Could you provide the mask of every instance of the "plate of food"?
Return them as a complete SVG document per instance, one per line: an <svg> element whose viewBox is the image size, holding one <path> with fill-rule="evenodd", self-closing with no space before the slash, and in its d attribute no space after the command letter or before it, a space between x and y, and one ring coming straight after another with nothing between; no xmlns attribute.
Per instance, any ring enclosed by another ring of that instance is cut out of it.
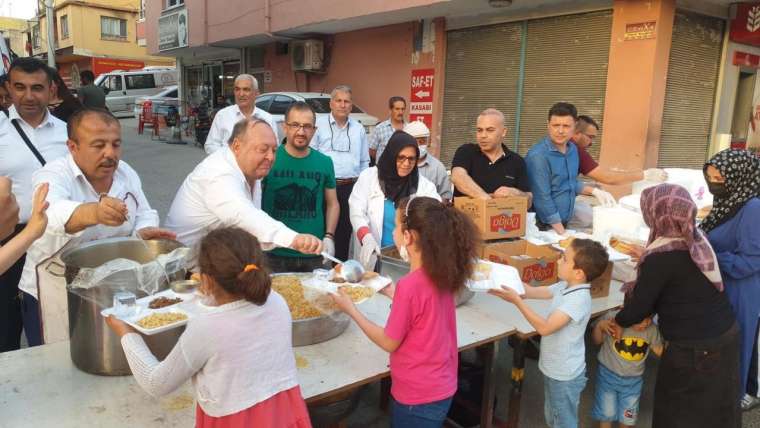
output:
<svg viewBox="0 0 760 428"><path fill-rule="evenodd" d="M273 274L272 279L272 289L284 298L289 308L294 321L319 317L331 314L338 310L329 294L334 293L339 289L345 290L356 304L362 303L377 293L373 288L359 284L336 284L314 278L312 274L285 274Z"/></svg>
<svg viewBox="0 0 760 428"><path fill-rule="evenodd" d="M473 276L465 285L472 291L481 292L486 292L492 289L498 289L502 286L506 286L513 289L521 295L525 293L524 285L517 269L511 266L479 259Z"/></svg>
<svg viewBox="0 0 760 428"><path fill-rule="evenodd" d="M147 335L153 335L167 330L185 325L189 319L202 311L195 296L191 295L175 293L173 290L167 289L153 295L137 299L132 307L124 309L128 314L117 314L113 307L102 310L101 315L105 317L115 315L141 333Z"/></svg>

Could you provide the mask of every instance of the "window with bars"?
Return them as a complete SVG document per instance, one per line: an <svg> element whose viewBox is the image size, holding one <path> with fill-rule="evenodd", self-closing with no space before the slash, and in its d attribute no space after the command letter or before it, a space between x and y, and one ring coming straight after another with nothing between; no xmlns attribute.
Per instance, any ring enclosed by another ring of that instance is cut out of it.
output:
<svg viewBox="0 0 760 428"><path fill-rule="evenodd" d="M69 36L68 20L68 16L67 15L63 15L60 19L61 38L64 39L68 38Z"/></svg>
<svg viewBox="0 0 760 428"><path fill-rule="evenodd" d="M184 0L166 0L165 6L166 5L165 9L167 9L179 6L184 5Z"/></svg>
<svg viewBox="0 0 760 428"><path fill-rule="evenodd" d="M127 22L125 19L113 18L114 17L101 16L101 39L127 39Z"/></svg>

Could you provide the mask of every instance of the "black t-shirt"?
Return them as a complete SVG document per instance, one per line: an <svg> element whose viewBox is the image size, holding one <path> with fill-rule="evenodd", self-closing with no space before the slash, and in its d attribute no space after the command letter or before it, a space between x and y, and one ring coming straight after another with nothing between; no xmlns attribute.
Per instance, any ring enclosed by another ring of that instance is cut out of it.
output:
<svg viewBox="0 0 760 428"><path fill-rule="evenodd" d="M504 155L492 163L487 156L481 152L480 147L476 144L467 143L458 148L452 161L452 168L457 167L464 168L472 179L487 193L492 193L500 187L505 186L515 188L528 193L530 189L525 160L516 153L509 150L506 146L502 144ZM456 187L453 196L465 196Z"/></svg>
<svg viewBox="0 0 760 428"><path fill-rule="evenodd" d="M666 340L689 340L714 338L724 333L731 327L735 320L733 312L725 293L718 291L693 262L688 251L676 250L649 255L640 266L640 274L635 287L632 300L617 314L616 320L622 327L628 327L641 321L646 317L655 313L659 316L659 328Z"/></svg>

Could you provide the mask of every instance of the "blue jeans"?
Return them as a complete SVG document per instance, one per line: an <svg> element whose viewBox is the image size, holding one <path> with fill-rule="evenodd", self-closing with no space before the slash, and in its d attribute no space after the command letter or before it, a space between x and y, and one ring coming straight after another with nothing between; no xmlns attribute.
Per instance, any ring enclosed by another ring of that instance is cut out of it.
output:
<svg viewBox="0 0 760 428"><path fill-rule="evenodd" d="M580 400L580 395L585 387L587 380L585 372L574 379L567 381L560 381L544 376L544 409L546 421L549 426L553 428L578 428L578 408Z"/></svg>
<svg viewBox="0 0 760 428"><path fill-rule="evenodd" d="M407 405L400 403L392 397L392 407L391 411L392 415L391 428L440 428L446 419L453 397L429 403L417 405Z"/></svg>
<svg viewBox="0 0 760 428"><path fill-rule="evenodd" d="M625 425L632 426L636 425L639 407L639 400L643 383L643 376L620 376L599 363L597 373L594 405L592 409L592 416L595 420L609 422L618 422Z"/></svg>

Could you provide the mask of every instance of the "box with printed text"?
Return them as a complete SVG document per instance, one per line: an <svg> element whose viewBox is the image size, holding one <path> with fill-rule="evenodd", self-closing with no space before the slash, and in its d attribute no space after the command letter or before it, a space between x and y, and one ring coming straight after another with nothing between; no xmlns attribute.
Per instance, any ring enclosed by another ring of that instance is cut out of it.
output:
<svg viewBox="0 0 760 428"><path fill-rule="evenodd" d="M483 250L483 258L490 261L510 265L517 268L523 281L532 286L542 286L554 284L558 279L558 261L561 256L560 252L548 246L535 245L521 239L513 241L490 243L485 243Z"/></svg>
<svg viewBox="0 0 760 428"><path fill-rule="evenodd" d="M469 216L474 222L480 231L484 240L489 240L520 237L525 236L528 203L528 199L524 197L512 197L488 199L478 199L467 197L455 197L454 202L455 207Z"/></svg>

